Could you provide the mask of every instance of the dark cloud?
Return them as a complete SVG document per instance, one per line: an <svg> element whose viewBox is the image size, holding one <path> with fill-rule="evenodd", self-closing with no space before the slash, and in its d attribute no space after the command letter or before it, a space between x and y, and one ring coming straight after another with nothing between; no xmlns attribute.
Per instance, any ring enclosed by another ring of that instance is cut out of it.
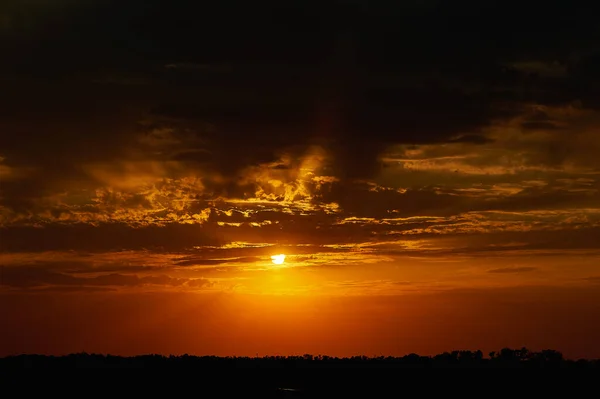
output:
<svg viewBox="0 0 600 399"><path fill-rule="evenodd" d="M49 225L43 228L27 227L14 227L0 230L0 251L19 252L54 250L69 250L75 248L84 251L106 251L126 249L150 249L167 251L180 250L200 245L221 245L226 242L217 235L211 236L214 230L207 234L201 225L173 225L162 227L151 227L135 229L123 224L107 224L96 226L82 224L73 226Z"/></svg>
<svg viewBox="0 0 600 399"><path fill-rule="evenodd" d="M592 39L597 28L585 6L547 4L540 8L511 2L405 2L401 4L370 4L366 1L309 3L297 1L254 4L233 0L211 5L190 4L177 7L167 1L92 1L84 3L64 0L31 2L25 5L10 0L2 17L3 49L7 61L0 68L5 95L0 100L0 224L13 226L2 229L1 251L66 250L112 251L127 248L177 251L196 246L220 245L236 239L300 240L304 242L364 241L380 234L439 233L445 226L455 233L468 212L593 208L598 196L596 185L558 188L548 170L577 166L570 176L576 178L597 169L595 141L587 139L592 122L584 122L598 105L593 92L598 86L598 49ZM347 218L404 218L424 215L449 218L444 221L424 221L341 224ZM316 145L325 153L318 162L305 156ZM519 179L525 169L529 180L544 181L547 185L529 186ZM383 162L380 156L397 147L401 157ZM371 182L388 173L386 186ZM325 183L312 180L316 176L334 178ZM488 219L481 229L494 229ZM222 201L241 200L236 206Z"/></svg>
<svg viewBox="0 0 600 399"><path fill-rule="evenodd" d="M487 137L480 135L466 134L468 135L462 135L456 138L449 140L450 143L461 143L482 144L487 144L493 142L493 140Z"/></svg>
<svg viewBox="0 0 600 399"><path fill-rule="evenodd" d="M117 272L136 273L155 272L169 267L169 265L159 266L154 266L134 265L128 264L126 265L118 263L101 265L90 268L90 265L82 262L82 267L76 268L66 268L65 272L73 275L92 272L97 273L119 273ZM52 269L54 265L48 265L45 261L40 265Z"/></svg>
<svg viewBox="0 0 600 399"><path fill-rule="evenodd" d="M8 132L2 144L10 163L24 157L48 168L46 181L66 176L78 179L77 161L98 159L110 161L132 147L133 124L147 112L155 116L168 117L194 130L200 124L214 127L214 132L194 131L203 143L184 158L213 166L223 173L235 174L245 166L276 159L276 151L324 139L336 159L336 173L344 177L366 177L377 171L376 157L389 143L432 143L454 140L484 143L478 131L498 118L517 111L506 107L506 101L489 90L496 82L485 77L502 62L525 56L543 60L568 56L552 37L560 37L562 45L588 37L583 27L589 16L579 8L556 9L546 5L543 12L560 16L562 21L551 24L532 17L539 10L521 5L516 9L502 3L482 6L466 1L449 7L439 3L425 7L371 6L364 2L343 3L344 19L333 1L316 6L293 1L284 6L272 1L259 6L233 0L226 5L174 7L160 1L120 3L91 1L84 7L68 1L56 7L44 2L45 14L34 7L9 8L7 28L10 32L8 64L23 74L2 107L16 124L2 127ZM85 74L97 79L109 73L145 78L150 84L133 88L93 85ZM525 88L519 80L507 85L535 95L539 87ZM493 16L504 16L501 30ZM583 57L582 66L594 59L593 54ZM542 92L537 100L544 103L547 93ZM478 90L469 90L475 78ZM113 38L124 46L111 46ZM518 96L511 101L524 101ZM28 148L25 143L38 143Z"/></svg>
<svg viewBox="0 0 600 399"><path fill-rule="evenodd" d="M561 128L554 123L549 121L526 121L521 124L522 127L527 130L552 130L559 129Z"/></svg>
<svg viewBox="0 0 600 399"><path fill-rule="evenodd" d="M57 272L40 267L20 266L2 267L2 278L1 285L7 286L13 288L19 288L28 289L42 287L80 287L80 289L85 289L89 286L94 287L136 287L150 285L178 287L191 282L194 287L210 286L212 284L208 280L202 279L173 278L166 275L158 275L140 276L133 274L126 274L114 273L101 275L93 277L79 277L64 273Z"/></svg>

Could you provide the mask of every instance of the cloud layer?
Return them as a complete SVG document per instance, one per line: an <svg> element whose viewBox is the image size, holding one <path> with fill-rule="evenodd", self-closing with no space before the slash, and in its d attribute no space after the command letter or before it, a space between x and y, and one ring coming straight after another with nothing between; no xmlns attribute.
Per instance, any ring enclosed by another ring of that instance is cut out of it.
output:
<svg viewBox="0 0 600 399"><path fill-rule="evenodd" d="M592 40L591 13L575 5L559 9L548 3L543 12L560 20L534 18L540 10L519 4L518 12L507 3L413 2L395 6L372 5L358 1L335 5L327 1L318 7L298 2L260 7L234 1L224 5L165 8L161 1L129 2L114 15L111 2L34 2L20 8L12 1L0 18L7 60L0 72L6 95L0 98L0 249L7 265L23 264L23 269L9 271L4 284L15 289L40 285L133 287L156 285L213 288L219 283L202 284L171 271L144 276L139 269L79 277L11 258L36 254L74 252L96 254L125 252L179 254L179 267L260 264L271 252L283 247L305 267L392 261L399 255L449 257L561 251L564 257L598 250L600 214L599 106L597 99L599 50ZM538 270L539 265L489 267L491 275ZM396 276L381 286L395 287Z"/></svg>

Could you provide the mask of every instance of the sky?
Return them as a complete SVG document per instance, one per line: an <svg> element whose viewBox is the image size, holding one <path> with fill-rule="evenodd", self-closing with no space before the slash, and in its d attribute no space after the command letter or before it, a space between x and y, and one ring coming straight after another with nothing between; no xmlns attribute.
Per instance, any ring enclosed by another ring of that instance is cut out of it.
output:
<svg viewBox="0 0 600 399"><path fill-rule="evenodd" d="M504 347L559 350L569 357L600 357L600 134L600 30L587 3L550 1L536 6L514 1L420 0L381 2L358 0L216 2L61 0L7 0L0 7L0 260L0 356L22 353L64 354L82 351L126 355L148 353L213 355L327 354L332 356L430 354L462 349L493 351ZM277 254L287 255L279 266L270 259Z"/></svg>

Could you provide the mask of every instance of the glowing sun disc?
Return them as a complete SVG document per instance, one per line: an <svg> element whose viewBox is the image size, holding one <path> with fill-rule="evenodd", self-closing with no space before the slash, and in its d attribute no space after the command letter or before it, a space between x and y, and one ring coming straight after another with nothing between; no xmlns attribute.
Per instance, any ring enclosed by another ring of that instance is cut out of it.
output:
<svg viewBox="0 0 600 399"><path fill-rule="evenodd" d="M285 259L286 256L283 254L277 254L279 255L275 255L271 256L272 261L274 265L275 264L280 265L284 263Z"/></svg>

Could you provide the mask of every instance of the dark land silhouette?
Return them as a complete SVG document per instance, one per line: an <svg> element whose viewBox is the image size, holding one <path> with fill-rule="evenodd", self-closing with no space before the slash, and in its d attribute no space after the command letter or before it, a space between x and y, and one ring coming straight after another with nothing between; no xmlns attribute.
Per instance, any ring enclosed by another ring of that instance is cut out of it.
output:
<svg viewBox="0 0 600 399"><path fill-rule="evenodd" d="M454 368L535 368L543 367L564 368L600 368L600 359L567 359L559 352L554 350L530 351L525 348L519 349L504 348L504 349L486 354L479 350L475 351L466 350L447 352L432 356L423 356L416 354L410 354L400 357L369 357L365 356L337 357L322 355L243 357L195 356L186 354L179 356L172 355L168 356L153 354L128 357L88 353L78 353L61 356L26 354L17 355L0 358L0 368L171 368L281 368L285 369L308 368Z"/></svg>
<svg viewBox="0 0 600 399"><path fill-rule="evenodd" d="M174 356L165 356L153 354L125 357L110 355L79 353L62 356L53 356L25 354L0 358L0 370L39 368L56 369L89 368L157 368L195 371L195 373L164 374L170 376L198 375L204 376L203 393L210 392L216 397L304 398L387 397L400 395L406 386L398 382L400 374L368 371L364 373L315 371L307 369L339 368L343 369L360 368L566 368L600 369L600 359L567 359L559 352L554 350L530 351L525 348L515 349L505 348L485 355L482 351L451 351L432 356L413 354L400 357L373 357L359 356L342 358L320 355L243 357L194 356L190 355ZM258 372L249 370L241 374L221 372L237 368L271 369ZM110 386L115 378L101 373L102 385ZM216 371L216 377L206 377L206 372ZM115 385L121 387L122 381L118 376ZM403 373L405 382L413 377Z"/></svg>

